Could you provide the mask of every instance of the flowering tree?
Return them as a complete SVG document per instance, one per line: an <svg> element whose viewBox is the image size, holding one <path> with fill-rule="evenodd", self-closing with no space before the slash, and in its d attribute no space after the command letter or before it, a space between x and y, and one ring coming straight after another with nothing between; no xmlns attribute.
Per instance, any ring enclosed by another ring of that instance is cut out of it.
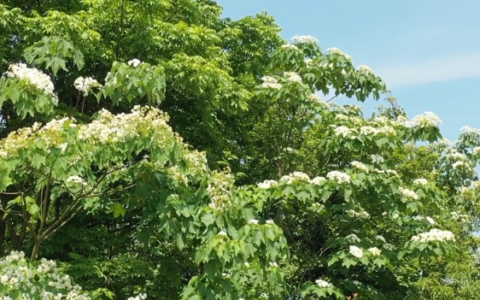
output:
<svg viewBox="0 0 480 300"><path fill-rule="evenodd" d="M8 46L0 48L0 65L6 71L0 79L1 139L0 146L0 255L6 256L1 262L0 292L13 299L89 299L120 298L145 299L307 299L431 299L459 294L470 300L474 284L460 275L454 266L461 265L473 275L475 239L468 234L476 228L479 184L474 169L480 157L480 132L466 127L455 145L442 140L438 126L441 122L432 112L408 119L393 99L373 117L365 118L358 106L338 106L332 100L322 101L319 94L331 92L364 101L369 97L379 99L386 91L385 83L367 66L354 66L351 58L335 47L322 52L315 37L295 36L289 44L281 39L272 18L264 14L235 21L220 18L221 8L211 1L156 1L88 0L82 1L50 1L46 4L5 2L0 8L0 38ZM435 293L424 288L436 282Z"/></svg>

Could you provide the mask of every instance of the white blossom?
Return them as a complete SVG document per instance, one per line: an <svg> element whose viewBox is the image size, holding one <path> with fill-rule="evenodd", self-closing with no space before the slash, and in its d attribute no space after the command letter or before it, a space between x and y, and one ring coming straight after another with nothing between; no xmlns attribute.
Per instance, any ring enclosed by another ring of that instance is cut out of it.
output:
<svg viewBox="0 0 480 300"><path fill-rule="evenodd" d="M417 194L415 192L405 188L399 187L399 190L401 194L408 198L416 200L419 198Z"/></svg>
<svg viewBox="0 0 480 300"><path fill-rule="evenodd" d="M317 39L313 37L308 35L309 36L296 36L292 37L293 42L296 44L317 44L318 42L318 40Z"/></svg>
<svg viewBox="0 0 480 300"><path fill-rule="evenodd" d="M127 62L129 63L126 63L130 66L134 67L134 68L138 67L138 66L141 62L141 61L137 59L133 59Z"/></svg>
<svg viewBox="0 0 480 300"><path fill-rule="evenodd" d="M351 165L357 169L364 172L368 172L369 171L368 167L364 164L360 162L356 161L352 161L354 162L351 162Z"/></svg>
<svg viewBox="0 0 480 300"><path fill-rule="evenodd" d="M315 185L319 185L319 186L323 184L326 180L324 177L318 176L310 180L310 183Z"/></svg>
<svg viewBox="0 0 480 300"><path fill-rule="evenodd" d="M292 50L298 50L298 47L292 44L290 44L286 43L288 44L284 44L280 47L282 48Z"/></svg>
<svg viewBox="0 0 480 300"><path fill-rule="evenodd" d="M247 222L250 224L257 225L259 221L255 219L251 219Z"/></svg>
<svg viewBox="0 0 480 300"><path fill-rule="evenodd" d="M372 74L373 72L369 67L364 65L361 65L357 67L357 70L363 73L368 74Z"/></svg>
<svg viewBox="0 0 480 300"><path fill-rule="evenodd" d="M302 81L302 80L301 76L294 72L284 72L284 76L288 81L292 82L296 82L301 83Z"/></svg>
<svg viewBox="0 0 480 300"><path fill-rule="evenodd" d="M224 231L223 230L219 232L218 235L221 236L228 236L228 234Z"/></svg>
<svg viewBox="0 0 480 300"><path fill-rule="evenodd" d="M9 70L6 75L11 78L17 78L25 81L29 83L34 86L44 94L51 97L52 104L55 106L58 105L58 96L54 92L54 86L52 81L50 77L39 70L35 68L28 68L25 64L21 63L9 65Z"/></svg>
<svg viewBox="0 0 480 300"><path fill-rule="evenodd" d="M473 134L471 133L479 134L480 132L480 130L476 128L474 128L467 126L463 126L460 131L463 133L468 134Z"/></svg>
<svg viewBox="0 0 480 300"><path fill-rule="evenodd" d="M264 88L281 89L282 85L278 83L278 81L273 77L269 76L265 76L261 78L263 82L262 87Z"/></svg>
<svg viewBox="0 0 480 300"><path fill-rule="evenodd" d="M346 239L351 243L357 243L361 241L359 237L355 234L351 234L345 237L345 239Z"/></svg>
<svg viewBox="0 0 480 300"><path fill-rule="evenodd" d="M348 174L338 171L332 171L327 174L327 178L330 180L334 180L335 181L339 184L345 183L349 183L350 181L350 177Z"/></svg>
<svg viewBox="0 0 480 300"><path fill-rule="evenodd" d="M321 288L327 288L332 287L332 284L322 279L318 279L314 282Z"/></svg>
<svg viewBox="0 0 480 300"><path fill-rule="evenodd" d="M260 183L259 182L257 186L262 189L268 189L277 185L277 182L274 180L266 180L264 181Z"/></svg>
<svg viewBox="0 0 480 300"><path fill-rule="evenodd" d="M422 178L417 178L419 179L415 179L413 182L414 185L424 186L428 184L428 181L426 179Z"/></svg>
<svg viewBox="0 0 480 300"><path fill-rule="evenodd" d="M363 250L360 248L356 246L353 246L353 245L349 247L349 250L350 254L358 258L362 258L363 256Z"/></svg>
<svg viewBox="0 0 480 300"><path fill-rule="evenodd" d="M274 224L274 221L270 219L266 221L266 224Z"/></svg>
<svg viewBox="0 0 480 300"><path fill-rule="evenodd" d="M413 236L411 240L413 242L425 243L433 241L443 242L450 241L455 241L455 238L453 233L449 231L444 231L437 229L431 229L430 231Z"/></svg>
<svg viewBox="0 0 480 300"><path fill-rule="evenodd" d="M327 51L330 55L335 54L333 55L338 55L343 56L346 60L351 61L351 57L347 55L340 50L336 48L328 48Z"/></svg>
<svg viewBox="0 0 480 300"><path fill-rule="evenodd" d="M427 222L431 224L432 225L436 224L436 223L433 218L429 217L424 218L428 221Z"/></svg>
<svg viewBox="0 0 480 300"><path fill-rule="evenodd" d="M345 126L340 126L335 128L334 132L336 136L341 136L345 137L351 134L351 129Z"/></svg>
<svg viewBox="0 0 480 300"><path fill-rule="evenodd" d="M378 164L380 164L384 162L385 161L383 157L383 156L375 154L374 154L370 156L370 160L371 159L373 163Z"/></svg>
<svg viewBox="0 0 480 300"><path fill-rule="evenodd" d="M442 122L440 118L433 113L431 112L426 112L422 115L414 116L413 121L415 124L415 126L417 126L421 128L438 127Z"/></svg>
<svg viewBox="0 0 480 300"><path fill-rule="evenodd" d="M74 175L76 176L71 176L69 177L65 180L66 182L71 183L78 184L86 186L87 184L81 177Z"/></svg>
<svg viewBox="0 0 480 300"><path fill-rule="evenodd" d="M84 96L87 96L89 91L91 88L100 86L100 84L94 79L90 77L79 77L74 81L74 85L77 90L83 93Z"/></svg>
<svg viewBox="0 0 480 300"><path fill-rule="evenodd" d="M300 181L303 182L309 182L310 180L309 176L302 172L296 171L288 175L286 175L281 177L280 181L284 182L288 184L292 184L291 183Z"/></svg>
<svg viewBox="0 0 480 300"><path fill-rule="evenodd" d="M381 254L381 250L375 247L371 247L373 248L369 248L368 251L374 256L379 256Z"/></svg>

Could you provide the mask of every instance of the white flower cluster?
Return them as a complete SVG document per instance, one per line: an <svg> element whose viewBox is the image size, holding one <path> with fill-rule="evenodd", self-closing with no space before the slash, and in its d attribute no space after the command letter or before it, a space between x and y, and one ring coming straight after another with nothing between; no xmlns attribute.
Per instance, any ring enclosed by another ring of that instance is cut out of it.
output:
<svg viewBox="0 0 480 300"><path fill-rule="evenodd" d="M23 252L17 252L13 251L6 257L0 261L0 286L3 286L3 299L12 299L7 294L20 292L22 299L34 299L59 300L63 299L70 300L91 300L91 298L82 293L81 287L73 284L69 276L60 274L55 262L44 259L41 259L40 264L36 269L28 266L32 265L26 263Z"/></svg>
<svg viewBox="0 0 480 300"><path fill-rule="evenodd" d="M325 182L327 181L324 177L318 176L310 180L310 183L316 185L320 186L321 185Z"/></svg>
<svg viewBox="0 0 480 300"><path fill-rule="evenodd" d="M80 177L75 175L73 176L68 177L65 181L69 183L77 184L85 186L88 184Z"/></svg>
<svg viewBox="0 0 480 300"><path fill-rule="evenodd" d="M381 254L381 250L375 247L371 247L373 248L369 248L368 250L372 255L373 256L379 256Z"/></svg>
<svg viewBox="0 0 480 300"><path fill-rule="evenodd" d="M209 195L211 200L210 207L216 210L223 210L229 208L231 204L231 189L233 185L234 181L233 175L226 173L215 171L211 173L212 182L207 186L207 192Z"/></svg>
<svg viewBox="0 0 480 300"><path fill-rule="evenodd" d="M422 115L414 116L413 121L415 125L416 126L422 128L438 127L442 122L440 118L433 113L431 112L426 112Z"/></svg>
<svg viewBox="0 0 480 300"><path fill-rule="evenodd" d="M281 47L281 48L291 50L298 50L298 47L292 44L286 43L288 44L283 44Z"/></svg>
<svg viewBox="0 0 480 300"><path fill-rule="evenodd" d="M330 55L336 55L343 56L347 61L351 61L351 57L348 55L347 55L340 50L336 48L328 48L327 51Z"/></svg>
<svg viewBox="0 0 480 300"><path fill-rule="evenodd" d="M349 128L345 126L339 126L335 128L334 132L336 136L340 136L344 137L349 136L352 132L353 131Z"/></svg>
<svg viewBox="0 0 480 300"><path fill-rule="evenodd" d="M306 174L305 173L296 171L288 175L282 176L280 180L281 181L286 183L289 184L300 181L301 182L309 182L310 180L309 176Z"/></svg>
<svg viewBox="0 0 480 300"><path fill-rule="evenodd" d="M465 134L480 134L480 130L476 128L474 128L467 126L463 126L460 131Z"/></svg>
<svg viewBox="0 0 480 300"><path fill-rule="evenodd" d="M315 102L319 102L321 101L319 97L315 94L311 94L306 98L310 101Z"/></svg>
<svg viewBox="0 0 480 300"><path fill-rule="evenodd" d="M349 247L349 250L350 254L354 256L354 257L361 258L363 257L363 250L360 248L356 246L353 246L353 245Z"/></svg>
<svg viewBox="0 0 480 300"><path fill-rule="evenodd" d="M467 223L471 221L470 219L471 219L469 215L465 214L460 214L457 212L450 212L452 220L457 221L459 221Z"/></svg>
<svg viewBox="0 0 480 300"><path fill-rule="evenodd" d="M349 241L351 243L358 243L362 240L355 234L350 234L344 238Z"/></svg>
<svg viewBox="0 0 480 300"><path fill-rule="evenodd" d="M318 279L314 282L321 288L329 288L334 286L330 283L322 279Z"/></svg>
<svg viewBox="0 0 480 300"><path fill-rule="evenodd" d="M426 179L422 178L417 178L419 179L415 179L413 182L414 185L423 186L427 185L428 183L428 181Z"/></svg>
<svg viewBox="0 0 480 300"><path fill-rule="evenodd" d="M134 297L130 297L126 300L145 300L147 297L148 296L144 293L142 293Z"/></svg>
<svg viewBox="0 0 480 300"><path fill-rule="evenodd" d="M378 164L380 164L384 162L385 160L383 156L375 154L374 154L370 156L370 160L371 159L373 163Z"/></svg>
<svg viewBox="0 0 480 300"><path fill-rule="evenodd" d="M84 96L87 96L90 89L94 87L99 87L100 85L97 80L96 80L91 77L79 77L74 81L74 85L77 90L83 93Z"/></svg>
<svg viewBox="0 0 480 300"><path fill-rule="evenodd" d="M264 181L260 183L259 182L257 186L262 189L268 189L277 185L278 183L274 180L266 180Z"/></svg>
<svg viewBox="0 0 480 300"><path fill-rule="evenodd" d="M139 66L137 65L140 65L141 61L137 59L133 59L127 62L129 63L126 63L130 66L135 68Z"/></svg>
<svg viewBox="0 0 480 300"><path fill-rule="evenodd" d="M9 66L9 70L6 75L11 78L17 78L21 80L25 80L34 86L44 94L51 97L53 105L58 105L58 96L54 92L54 86L52 81L50 77L42 72L35 68L28 68L24 63L17 63Z"/></svg>
<svg viewBox="0 0 480 300"><path fill-rule="evenodd" d="M437 229L431 229L430 231L413 236L411 240L413 242L425 243L433 241L443 242L450 241L455 241L455 238L453 233L449 231L444 231Z"/></svg>
<svg viewBox="0 0 480 300"><path fill-rule="evenodd" d="M228 236L228 234L224 231L223 230L219 232L218 235L221 236Z"/></svg>
<svg viewBox="0 0 480 300"><path fill-rule="evenodd" d="M348 174L338 171L332 171L327 174L327 179L336 181L338 184L349 183L350 181L350 177Z"/></svg>
<svg viewBox="0 0 480 300"><path fill-rule="evenodd" d="M291 82L295 82L300 83L302 82L302 80L301 76L294 72L284 72L284 74L283 74L286 79L287 80Z"/></svg>
<svg viewBox="0 0 480 300"><path fill-rule="evenodd" d="M380 241L384 243L386 243L386 241L384 237L383 236L377 235L375 238L375 239Z"/></svg>
<svg viewBox="0 0 480 300"><path fill-rule="evenodd" d="M315 38L311 36L295 36L291 38L295 44L317 44L318 42L319 41Z"/></svg>
<svg viewBox="0 0 480 300"><path fill-rule="evenodd" d="M373 72L369 67L364 65L361 65L357 67L357 70L363 73L368 74L372 74Z"/></svg>
<svg viewBox="0 0 480 300"><path fill-rule="evenodd" d="M354 218L366 219L370 218L370 214L368 212L364 211L357 212L357 211L350 209L345 212L351 217Z"/></svg>
<svg viewBox="0 0 480 300"><path fill-rule="evenodd" d="M460 161L456 161L456 162L452 164L452 168L456 170L461 169L463 169L470 170L471 168L470 164L468 162Z"/></svg>
<svg viewBox="0 0 480 300"><path fill-rule="evenodd" d="M280 89L282 88L282 85L278 83L278 81L273 77L269 76L265 76L261 78L263 82L262 86L263 88Z"/></svg>
<svg viewBox="0 0 480 300"><path fill-rule="evenodd" d="M399 192L406 197L410 199L417 200L419 198L417 194L415 192L405 188L399 187Z"/></svg>
<svg viewBox="0 0 480 300"><path fill-rule="evenodd" d="M361 171L368 173L369 170L367 166L364 164L360 162L356 161L352 161L351 164L352 166Z"/></svg>

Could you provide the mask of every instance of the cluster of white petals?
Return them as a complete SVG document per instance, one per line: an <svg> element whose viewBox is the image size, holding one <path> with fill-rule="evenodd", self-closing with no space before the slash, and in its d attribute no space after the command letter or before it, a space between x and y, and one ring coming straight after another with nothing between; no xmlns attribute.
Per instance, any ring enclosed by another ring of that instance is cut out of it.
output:
<svg viewBox="0 0 480 300"><path fill-rule="evenodd" d="M455 241L455 237L453 233L449 231L445 231L437 229L431 229L430 231L413 236L411 240L412 242L416 242L425 243L433 241L443 242L450 241Z"/></svg>
<svg viewBox="0 0 480 300"><path fill-rule="evenodd" d="M73 176L68 177L65 181L69 183L77 184L86 186L88 184L80 177L75 175Z"/></svg>
<svg viewBox="0 0 480 300"><path fill-rule="evenodd" d="M301 76L294 72L284 72L284 74L283 74L286 79L287 80L291 82L295 82L300 83L302 82L302 80Z"/></svg>
<svg viewBox="0 0 480 300"><path fill-rule="evenodd" d="M375 154L374 154L370 156L370 160L371 159L373 163L378 164L380 164L384 162L385 160L383 156Z"/></svg>
<svg viewBox="0 0 480 300"><path fill-rule="evenodd" d="M480 132L480 130L476 128L474 128L467 126L463 126L460 131L463 133L468 134L479 134Z"/></svg>
<svg viewBox="0 0 480 300"><path fill-rule="evenodd" d="M349 128L345 126L339 126L335 128L334 132L336 136L340 136L344 137L349 136L352 132L353 131Z"/></svg>
<svg viewBox="0 0 480 300"><path fill-rule="evenodd" d="M319 176L316 177L310 180L310 183L316 185L320 186L321 185L325 182L327 181L327 179L323 177Z"/></svg>
<svg viewBox="0 0 480 300"><path fill-rule="evenodd" d="M356 246L353 246L353 245L349 247L349 250L350 254L354 256L354 257L361 258L363 257L363 250L360 248Z"/></svg>
<svg viewBox="0 0 480 300"><path fill-rule="evenodd" d="M262 189L268 189L277 185L278 183L274 180L266 180L264 181L260 183L259 182L257 186Z"/></svg>
<svg viewBox="0 0 480 300"><path fill-rule="evenodd" d="M399 192L406 197L410 199L417 200L419 198L417 194L415 192L405 188L399 187Z"/></svg>
<svg viewBox="0 0 480 300"><path fill-rule="evenodd" d="M427 185L428 183L428 181L424 178L417 178L419 179L415 179L413 182L414 185L423 186Z"/></svg>
<svg viewBox="0 0 480 300"><path fill-rule="evenodd" d="M368 251L374 256L379 256L381 254L381 250L375 247L371 247L373 248L369 248Z"/></svg>
<svg viewBox="0 0 480 300"><path fill-rule="evenodd" d="M12 299L7 295L11 296L20 292L21 299L39 299L52 300L56 299L77 300L90 300L92 299L83 293L81 287L73 283L68 275L62 275L59 271L55 262L43 258L40 261L38 267L34 267L25 260L24 252L20 252L12 251L10 254L0 261L0 285L3 289L3 299Z"/></svg>
<svg viewBox="0 0 480 300"><path fill-rule="evenodd" d="M211 203L208 205L212 208L216 210L223 210L228 209L231 205L231 190L234 183L234 179L233 175L223 172L213 171L211 174L211 182L207 188L207 192L210 197Z"/></svg>
<svg viewBox="0 0 480 300"><path fill-rule="evenodd" d="M281 177L280 181L284 182L288 184L292 184L291 183L300 181L301 182L308 182L310 181L310 177L306 174L302 172L296 171L288 175L286 175Z"/></svg>
<svg viewBox="0 0 480 300"><path fill-rule="evenodd" d="M282 85L278 83L277 79L273 78L275 77L267 76L265 76L261 78L263 82L262 86L263 88L280 89L282 88Z"/></svg>
<svg viewBox="0 0 480 300"><path fill-rule="evenodd" d="M348 183L350 182L350 177L348 174L338 171L332 171L327 174L327 179L335 181L339 184Z"/></svg>
<svg viewBox="0 0 480 300"><path fill-rule="evenodd" d="M368 172L369 171L368 167L364 164L360 162L356 161L352 161L351 164L354 167L359 170L364 172Z"/></svg>
<svg viewBox="0 0 480 300"><path fill-rule="evenodd" d="M53 105L58 105L58 96L54 92L54 86L52 81L50 77L39 70L35 68L30 68L25 65L27 64L20 63L9 65L9 71L6 73L8 77L13 78L17 78L21 80L25 80L34 86L44 94L51 97Z"/></svg>
<svg viewBox="0 0 480 300"><path fill-rule="evenodd" d="M364 211L357 212L357 211L350 209L351 210L346 210L346 212L350 217L357 218L366 219L370 218L370 214L368 212Z"/></svg>
<svg viewBox="0 0 480 300"><path fill-rule="evenodd" d="M148 296L144 293L142 293L134 297L130 297L126 300L145 300L147 297Z"/></svg>
<svg viewBox="0 0 480 300"><path fill-rule="evenodd" d="M140 65L141 61L137 59L133 59L127 62L129 63L126 63L130 66L135 68L139 66L137 65Z"/></svg>
<svg viewBox="0 0 480 300"><path fill-rule="evenodd" d="M369 67L364 65L361 65L357 67L357 70L363 73L368 74L372 74L373 72Z"/></svg>
<svg viewBox="0 0 480 300"><path fill-rule="evenodd" d="M440 118L433 113L431 112L425 112L424 114L416 116L413 119L414 124L418 127L423 128L437 127L442 124L442 122Z"/></svg>
<svg viewBox="0 0 480 300"><path fill-rule="evenodd" d="M309 36L296 36L292 37L292 41L296 44L317 44L318 42L318 40L317 39L313 37L308 35Z"/></svg>
<svg viewBox="0 0 480 300"><path fill-rule="evenodd" d="M329 288L334 286L330 283L322 279L317 279L315 282L319 287L324 288Z"/></svg>
<svg viewBox="0 0 480 300"><path fill-rule="evenodd" d="M288 44L284 44L280 47L284 49L294 50L298 50L298 47L293 44L292 44L286 43Z"/></svg>
<svg viewBox="0 0 480 300"><path fill-rule="evenodd" d="M343 56L346 60L351 61L351 57L348 55L344 53L340 50L336 48L328 48L327 51L330 55L336 55Z"/></svg>
<svg viewBox="0 0 480 300"><path fill-rule="evenodd" d="M99 87L100 85L97 80L96 80L91 77L79 77L74 81L74 85L77 90L83 93L84 96L87 96L90 89L94 87Z"/></svg>

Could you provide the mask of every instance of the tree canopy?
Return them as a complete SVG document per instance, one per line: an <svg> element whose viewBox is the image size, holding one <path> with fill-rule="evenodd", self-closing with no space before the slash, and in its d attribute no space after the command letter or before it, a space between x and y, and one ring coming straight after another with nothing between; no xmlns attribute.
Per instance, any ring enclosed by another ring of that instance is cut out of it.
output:
<svg viewBox="0 0 480 300"><path fill-rule="evenodd" d="M388 91L386 83L365 65L355 66L350 56L335 48L322 50L313 36L294 36L290 43L282 39L274 19L265 13L236 20L221 17L221 7L211 0L69 0L27 1L5 0L0 2L0 277L0 299L379 299L477 299L480 286L477 261L478 239L470 233L477 231L480 184L475 169L480 158L480 130L465 127L455 144L443 139L439 129L440 119L430 111L410 119ZM385 100L372 116L364 116L360 106L335 104L335 98L321 100L328 93L364 101Z"/></svg>

